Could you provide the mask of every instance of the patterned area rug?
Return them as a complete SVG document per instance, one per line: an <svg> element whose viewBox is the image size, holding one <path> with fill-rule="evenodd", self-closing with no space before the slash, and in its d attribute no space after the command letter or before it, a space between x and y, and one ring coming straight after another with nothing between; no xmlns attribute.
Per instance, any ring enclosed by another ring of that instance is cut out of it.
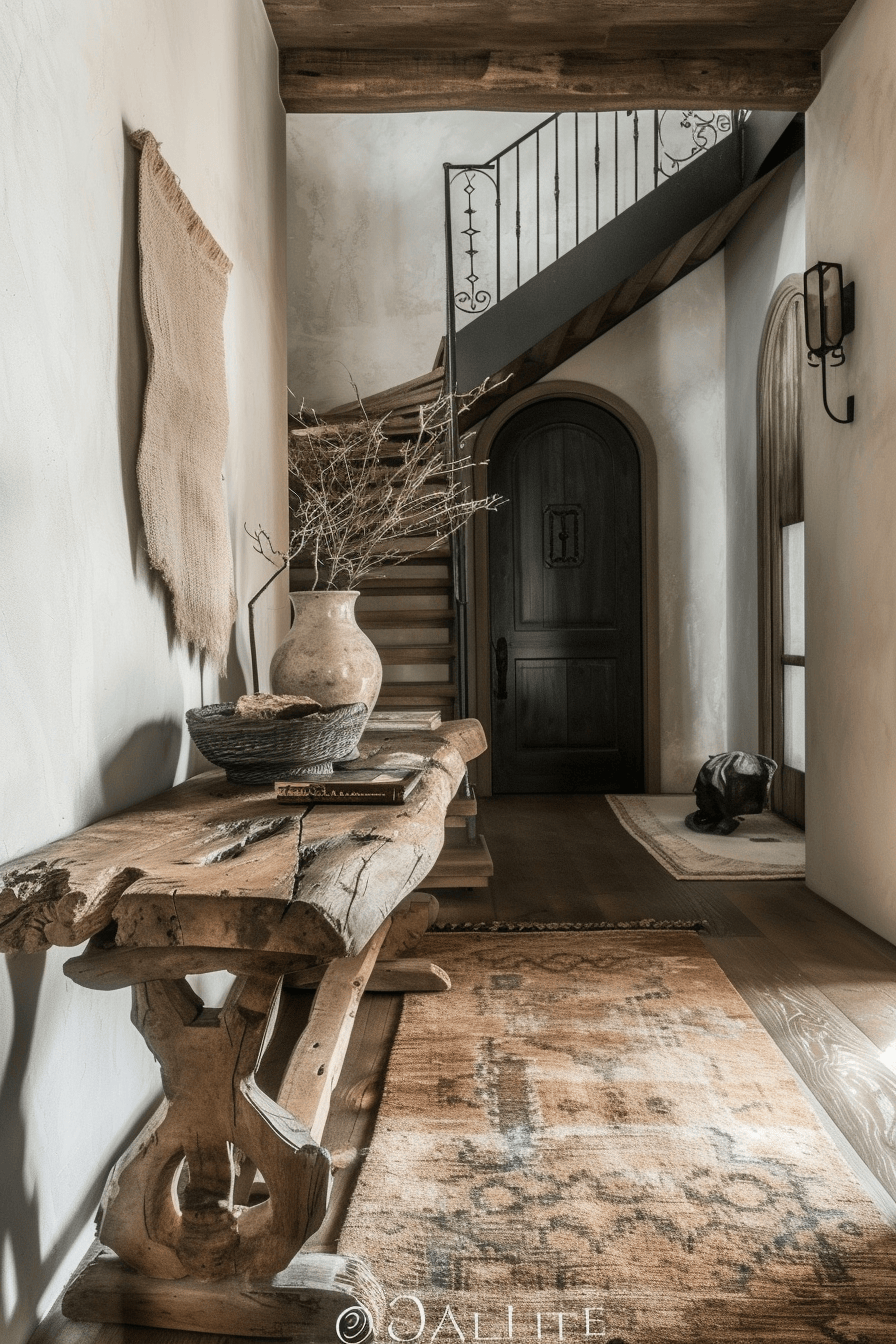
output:
<svg viewBox="0 0 896 1344"><path fill-rule="evenodd" d="M365 1256L386 1290L391 1312L380 1337L431 1340L575 1341L593 1338L608 1344L832 1344L896 1340L896 1238L817 1122L776 1048L695 934L668 930L608 933L443 934L423 940L415 955L437 960L452 976L450 995L407 995L373 1139L340 1240L340 1252Z"/></svg>
<svg viewBox="0 0 896 1344"><path fill-rule="evenodd" d="M677 880L774 880L803 879L805 875L805 838L801 830L769 811L757 816L747 816L731 836L700 835L689 830L684 823L685 816L697 808L693 794L681 795L606 795L607 801L625 829L647 849Z"/></svg>

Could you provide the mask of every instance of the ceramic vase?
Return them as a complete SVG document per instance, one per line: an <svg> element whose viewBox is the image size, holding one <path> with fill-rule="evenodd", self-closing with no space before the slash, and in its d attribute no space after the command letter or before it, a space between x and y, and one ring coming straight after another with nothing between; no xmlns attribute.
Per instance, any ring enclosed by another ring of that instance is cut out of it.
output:
<svg viewBox="0 0 896 1344"><path fill-rule="evenodd" d="M309 695L324 707L363 702L371 712L376 702L382 681L382 665L376 647L356 623L354 609L359 592L322 590L290 593L295 618L288 635L275 652L270 667L270 683L273 694Z"/></svg>

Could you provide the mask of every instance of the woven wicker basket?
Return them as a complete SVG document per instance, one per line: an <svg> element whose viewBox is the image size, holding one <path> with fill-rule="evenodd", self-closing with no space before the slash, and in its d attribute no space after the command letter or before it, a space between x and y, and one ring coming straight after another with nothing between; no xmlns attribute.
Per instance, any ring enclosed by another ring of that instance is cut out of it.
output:
<svg viewBox="0 0 896 1344"><path fill-rule="evenodd" d="M270 784L276 781L330 773L335 762L351 756L361 735L367 716L367 705L360 703L333 707L301 718L285 719L247 719L235 713L235 704L231 702L191 709L186 712L186 721L192 740L207 759L226 770L228 781L241 784Z"/></svg>

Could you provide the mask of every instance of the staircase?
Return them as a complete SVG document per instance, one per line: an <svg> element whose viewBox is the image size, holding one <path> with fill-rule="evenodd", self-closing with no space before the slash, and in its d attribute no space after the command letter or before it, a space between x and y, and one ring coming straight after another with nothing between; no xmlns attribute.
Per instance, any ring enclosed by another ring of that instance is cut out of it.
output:
<svg viewBox="0 0 896 1344"><path fill-rule="evenodd" d="M457 716L458 608L455 599L455 555L448 542L436 543L434 538L415 537L396 544L413 558L397 566L390 565L360 581L355 613L359 624L376 645L383 665L383 682L377 704L377 710L438 710L444 720ZM424 881L424 890L486 888L494 871L485 838L477 829L477 802L467 778L446 811L444 848ZM445 385L440 350L434 370L404 386L386 391L364 404L372 419L389 414L388 438L399 441L415 431L415 416L420 404L437 399ZM299 560L290 567L291 591L311 588L313 570ZM330 411L325 419L351 421L358 416L357 402Z"/></svg>
<svg viewBox="0 0 896 1344"><path fill-rule="evenodd" d="M448 280L449 341L447 361L457 389L473 388L488 378L493 387L459 418L461 431L474 425L512 395L535 382L709 259L721 246L785 161L804 144L804 117L790 112L676 113L632 113L629 149L623 154L619 142L619 114L600 114L614 119L612 159L618 172L628 167L627 187L614 180L593 220L599 225L586 235L576 224L576 236L563 251L561 228L554 227L554 258L543 261L544 205L538 199L533 209L537 262L528 277L520 263L525 213L516 208L516 238L501 246L503 218L498 195L491 230L476 228L468 214L482 181L501 183L501 162L520 151L513 145L483 167L446 165L447 193L460 182L470 205L464 206L466 245L452 249ZM560 121L573 119L576 144L580 134L576 114L562 114L533 129L529 138L552 137L558 145ZM653 120L653 159L639 158L639 117ZM581 174L569 187L567 213L580 217ZM516 253L519 283L501 281L508 250ZM595 172L603 159L602 138L596 123L593 137ZM666 147L679 120L692 138ZM563 193L560 175L554 178L555 211L559 214ZM461 256L468 271L459 287L453 278ZM470 294L486 297L471 318ZM553 165L558 175L562 156L555 147ZM491 269L491 279L485 283L477 272Z"/></svg>
<svg viewBox="0 0 896 1344"><path fill-rule="evenodd" d="M413 430L417 408L436 399L445 387L446 363L453 364L453 387L462 392L487 380L492 387L459 417L461 431L470 428L508 398L539 379L712 257L786 160L804 145L804 117L791 112L713 113L634 112L626 120L628 140L620 135L620 113L595 114L591 141L582 136L583 113L556 114L483 164L446 166L447 231L452 243L448 269L448 353L443 340L433 370L365 400L368 414L389 417L388 432L397 439ZM592 163L597 186L590 221L584 217L584 161ZM517 168L527 149L543 167L527 185L534 193L525 207L526 173ZM333 422L358 417L357 401L333 408L322 417ZM561 127L565 127L575 146L572 158L563 152ZM690 139L673 143L676 119L686 126ZM650 126L653 155L644 157L645 122ZM476 197L485 190L493 199L483 208ZM510 200L501 198L511 177ZM461 215L465 229L453 223Z"/></svg>
<svg viewBox="0 0 896 1344"><path fill-rule="evenodd" d="M456 717L458 637L453 550L449 542L423 536L390 542L390 548L401 550L412 558L398 565L389 565L361 580L355 614L359 624L377 647L383 666L383 682L377 704L378 710L439 710L444 720ZM377 419L388 414L387 435L390 440L400 441L415 432L415 417L420 405L437 399L444 387L444 370L438 362L433 371L397 388L390 389L364 403L369 417ZM293 591L312 587L312 570L300 560L291 565L290 587ZM350 422L358 418L358 405L355 401L326 413L325 420Z"/></svg>

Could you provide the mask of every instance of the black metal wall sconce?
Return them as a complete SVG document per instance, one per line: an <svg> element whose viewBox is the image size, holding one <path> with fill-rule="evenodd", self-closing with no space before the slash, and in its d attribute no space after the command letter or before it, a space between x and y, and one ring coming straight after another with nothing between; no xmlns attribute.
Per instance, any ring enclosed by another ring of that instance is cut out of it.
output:
<svg viewBox="0 0 896 1344"><path fill-rule="evenodd" d="M827 360L833 368L842 365L846 361L842 345L844 337L853 332L855 324L855 282L844 286L842 265L820 261L804 273L804 306L806 341L809 352L809 362L814 368L821 364L823 405L829 417L839 423L852 423L854 419L855 399L851 394L848 398L845 418L837 417L830 409L827 398Z"/></svg>

